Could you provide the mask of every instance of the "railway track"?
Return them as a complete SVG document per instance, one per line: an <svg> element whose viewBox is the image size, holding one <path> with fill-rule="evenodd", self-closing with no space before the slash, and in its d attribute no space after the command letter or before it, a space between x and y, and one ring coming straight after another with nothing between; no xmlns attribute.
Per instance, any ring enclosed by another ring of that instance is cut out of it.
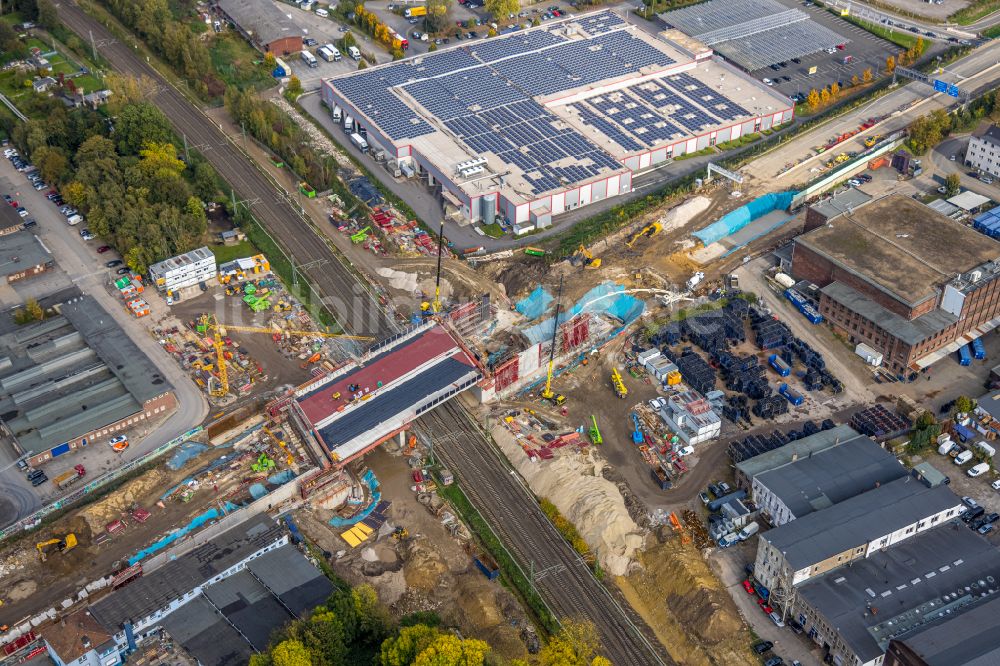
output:
<svg viewBox="0 0 1000 666"><path fill-rule="evenodd" d="M151 101L163 111L178 132L184 135L188 143L198 149L234 190L239 199L248 203L254 216L266 230L291 255L298 271L315 287L324 304L344 330L353 334L384 338L396 331L396 324L360 276L354 273L344 257L330 248L317 232L302 219L284 191L279 189L207 116L143 59L137 50L118 39L104 26L73 3L64 0L56 6L61 21L85 42L97 44L96 48L116 69L133 76L145 75L157 83L157 89Z"/></svg>
<svg viewBox="0 0 1000 666"><path fill-rule="evenodd" d="M532 495L487 437L458 404L453 401L445 403L416 422L433 439L435 454L458 478L466 495L491 526L524 571L534 573L536 589L557 618L579 618L591 621L600 632L603 654L617 666L652 666L672 663L643 622L620 604L593 575L585 562L566 542L543 513Z"/></svg>

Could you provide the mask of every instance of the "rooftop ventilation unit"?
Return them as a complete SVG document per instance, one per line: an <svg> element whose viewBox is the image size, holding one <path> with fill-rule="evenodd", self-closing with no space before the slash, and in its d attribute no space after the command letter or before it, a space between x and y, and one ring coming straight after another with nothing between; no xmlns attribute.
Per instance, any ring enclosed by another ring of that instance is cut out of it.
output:
<svg viewBox="0 0 1000 666"><path fill-rule="evenodd" d="M458 163L455 168L455 171L464 175L466 171L480 167L484 167L487 163L486 158L480 157Z"/></svg>

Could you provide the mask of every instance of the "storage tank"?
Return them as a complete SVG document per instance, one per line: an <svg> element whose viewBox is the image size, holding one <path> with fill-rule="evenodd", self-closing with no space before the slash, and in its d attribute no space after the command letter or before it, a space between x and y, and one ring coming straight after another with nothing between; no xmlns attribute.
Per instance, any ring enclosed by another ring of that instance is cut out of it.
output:
<svg viewBox="0 0 1000 666"><path fill-rule="evenodd" d="M794 286L796 282L792 277L784 273L779 272L775 276L775 281L784 288L788 289Z"/></svg>
<svg viewBox="0 0 1000 666"><path fill-rule="evenodd" d="M489 194L485 194L481 199L481 214L483 225L489 225L494 223L496 218L496 200L497 195L494 192Z"/></svg>

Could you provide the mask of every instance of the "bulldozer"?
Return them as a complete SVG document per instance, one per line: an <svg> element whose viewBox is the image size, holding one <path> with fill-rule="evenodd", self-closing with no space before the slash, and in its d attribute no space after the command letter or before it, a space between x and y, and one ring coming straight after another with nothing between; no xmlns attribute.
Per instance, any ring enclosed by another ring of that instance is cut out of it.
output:
<svg viewBox="0 0 1000 666"><path fill-rule="evenodd" d="M36 548L42 562L46 562L48 553L55 549L61 553L65 553L76 547L78 542L75 534L71 533L62 538L55 538L42 542L36 543Z"/></svg>
<svg viewBox="0 0 1000 666"><path fill-rule="evenodd" d="M625 243L626 247L630 249L636 242L642 238L650 238L656 235L662 231L662 224L658 221L654 221L628 237Z"/></svg>
<svg viewBox="0 0 1000 666"><path fill-rule="evenodd" d="M590 251L585 246L581 244L571 259L571 263L574 265L581 265L586 269L595 269L600 268L602 261L600 257L594 257Z"/></svg>

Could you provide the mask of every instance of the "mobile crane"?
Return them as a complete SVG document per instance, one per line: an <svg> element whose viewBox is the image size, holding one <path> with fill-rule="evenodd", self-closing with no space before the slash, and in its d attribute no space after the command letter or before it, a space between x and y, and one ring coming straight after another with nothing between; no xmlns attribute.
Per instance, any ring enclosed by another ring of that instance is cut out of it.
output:
<svg viewBox="0 0 1000 666"><path fill-rule="evenodd" d="M603 443L603 439L599 429L596 421L596 417L593 415L591 416L592 422L592 426L589 430L589 435L593 444L596 445L600 445Z"/></svg>
<svg viewBox="0 0 1000 666"><path fill-rule="evenodd" d="M627 397L628 391L627 387L625 386L622 378L617 368L613 368L611 376L612 381L612 385L617 396L623 399Z"/></svg>
<svg viewBox="0 0 1000 666"><path fill-rule="evenodd" d="M555 314L553 321L553 331L550 348L550 357L548 362L547 377L545 387L541 394L542 398L549 401L558 406L564 405L566 399L563 395L555 393L551 387L553 375L554 357L556 346L556 339L559 328L559 317L561 305L562 278L561 276L557 296Z"/></svg>
<svg viewBox="0 0 1000 666"><path fill-rule="evenodd" d="M223 338L229 331L251 333L262 333L274 335L291 335L346 339L364 341L374 341L372 337L337 334L318 331L286 330L275 328L240 326L220 324L213 315L205 314L199 318L196 330L200 333L212 332L213 336L213 346L216 352L219 380L218 386L210 391L211 395L215 397L222 397L229 391L228 375Z"/></svg>
<svg viewBox="0 0 1000 666"><path fill-rule="evenodd" d="M440 283L442 255L443 229L444 224L442 220L440 225L439 232L437 252L437 262L434 301L426 302L421 303L421 309L425 316L440 313L442 306L440 299Z"/></svg>

